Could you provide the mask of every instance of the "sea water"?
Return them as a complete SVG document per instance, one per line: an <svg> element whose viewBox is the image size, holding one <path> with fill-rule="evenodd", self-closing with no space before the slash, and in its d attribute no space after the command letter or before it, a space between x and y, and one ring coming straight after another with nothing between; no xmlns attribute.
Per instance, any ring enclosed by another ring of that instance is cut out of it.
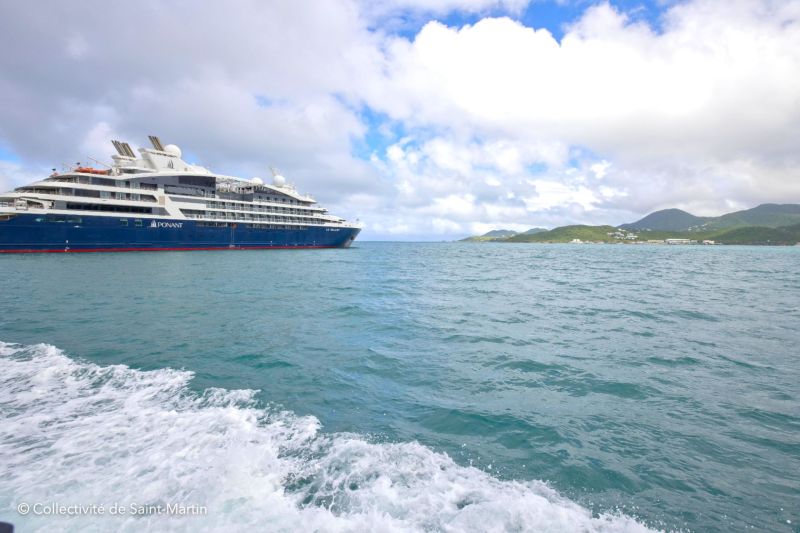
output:
<svg viewBox="0 0 800 533"><path fill-rule="evenodd" d="M430 243L360 243L348 250L26 255L0 257L0 520L12 522L22 531L91 530L546 531L745 530L798 531L800 487L800 248Z"/></svg>

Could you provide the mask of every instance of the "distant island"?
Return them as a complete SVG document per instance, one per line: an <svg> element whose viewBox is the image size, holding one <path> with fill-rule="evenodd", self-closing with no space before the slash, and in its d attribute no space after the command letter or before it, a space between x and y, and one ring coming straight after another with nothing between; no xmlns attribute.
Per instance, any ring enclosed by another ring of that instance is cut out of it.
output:
<svg viewBox="0 0 800 533"><path fill-rule="evenodd" d="M642 244L727 244L750 245L797 245L800 241L800 204L763 204L753 208L735 212L716 217L699 217L679 209L667 209L654 212L635 222L621 225L617 227L606 225L599 226L577 225L564 226L550 230L537 227L521 233L510 230L494 230L480 236L469 237L461 240L468 242L527 242L550 243L619 243Z"/></svg>
<svg viewBox="0 0 800 533"><path fill-rule="evenodd" d="M502 229L490 231L482 235L478 236L469 237L460 240L464 242L479 242L502 241L509 239L509 238L521 235L532 235L549 231L545 228L533 228L521 233L511 230Z"/></svg>

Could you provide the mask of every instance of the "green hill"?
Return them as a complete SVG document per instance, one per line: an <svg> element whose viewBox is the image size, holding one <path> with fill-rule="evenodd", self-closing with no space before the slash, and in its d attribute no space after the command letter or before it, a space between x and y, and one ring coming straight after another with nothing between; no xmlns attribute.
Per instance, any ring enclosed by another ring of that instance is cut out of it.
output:
<svg viewBox="0 0 800 533"><path fill-rule="evenodd" d="M705 217L699 217L679 209L666 209L651 213L638 221L633 223L624 224L619 227L628 230L672 231L687 231L694 227L699 226L707 222L709 219Z"/></svg>
<svg viewBox="0 0 800 533"><path fill-rule="evenodd" d="M506 238L511 236L516 235L517 231L501 229L499 230L494 230L490 231L483 235L483 237L500 238Z"/></svg>
<svg viewBox="0 0 800 533"><path fill-rule="evenodd" d="M800 223L795 225L775 228L752 226L743 227L727 230L715 236L714 239L718 242L725 244L773 245L793 245L800 242Z"/></svg>
<svg viewBox="0 0 800 533"><path fill-rule="evenodd" d="M620 228L635 231L659 231L676 232L698 231L702 232L750 226L776 228L800 223L800 204L762 204L756 207L727 214L716 217L699 217L679 209L666 209L652 213L636 222L621 225Z"/></svg>
<svg viewBox="0 0 800 533"><path fill-rule="evenodd" d="M475 242L517 242L566 243L578 240L584 242L625 242L662 241L666 239L688 239L694 241L711 240L723 244L788 245L800 243L800 204L763 204L756 207L716 217L698 217L679 209L668 209L655 212L634 223L620 225L619 229L608 225L599 226L573 225L547 230L543 228L533 228L523 233L517 233L511 230L493 230L481 236L471 237L461 240Z"/></svg>
<svg viewBox="0 0 800 533"><path fill-rule="evenodd" d="M530 235L550 231L545 228L537 227L536 228L532 228L522 233L522 235Z"/></svg>
<svg viewBox="0 0 800 533"><path fill-rule="evenodd" d="M731 213L710 219L701 226L702 229L720 229L750 226L776 228L800 224L800 204L763 204L754 208Z"/></svg>
<svg viewBox="0 0 800 533"><path fill-rule="evenodd" d="M503 229L493 230L479 236L474 236L461 239L462 242L483 242L504 241L509 238L519 235L530 235L548 231L546 228L532 228L522 233L517 233L516 231Z"/></svg>
<svg viewBox="0 0 800 533"><path fill-rule="evenodd" d="M517 235L517 231L502 229L493 230L479 236L474 236L461 239L461 241L466 242L483 242L501 240Z"/></svg>
<svg viewBox="0 0 800 533"><path fill-rule="evenodd" d="M519 234L505 240L505 242L570 242L576 239L583 241L594 241L611 242L617 240L607 234L617 231L613 226L599 226L573 225L561 227L548 231L540 232L533 234Z"/></svg>
<svg viewBox="0 0 800 533"><path fill-rule="evenodd" d="M711 240L719 244L744 245L793 245L800 242L800 223L795 225L776 228L749 226L718 230L692 231L642 231L632 234L607 225L603 226L571 225L532 234L516 234L506 239L491 239L495 242L528 243L568 243L578 240L582 242L625 243L645 242L649 240L660 241L667 239L688 239L694 241ZM632 239L623 238L625 233L636 238Z"/></svg>

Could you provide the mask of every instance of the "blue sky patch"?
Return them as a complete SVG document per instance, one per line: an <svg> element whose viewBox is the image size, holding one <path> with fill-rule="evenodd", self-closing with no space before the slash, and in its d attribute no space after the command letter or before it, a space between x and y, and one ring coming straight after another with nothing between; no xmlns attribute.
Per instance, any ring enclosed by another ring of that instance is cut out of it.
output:
<svg viewBox="0 0 800 533"><path fill-rule="evenodd" d="M4 142L0 141L0 161L6 161L16 163L20 163L20 159L18 155L12 151L10 147Z"/></svg>
<svg viewBox="0 0 800 533"><path fill-rule="evenodd" d="M473 13L461 11L454 11L444 15L434 16L409 12L394 13L391 17L382 20L379 26L381 30L413 41L423 26L432 20L436 20L445 25L458 28L467 25L472 25L487 17L508 17L518 21L524 25L536 29L546 29L559 41L564 36L565 30L582 16L586 9L605 2L589 0L558 1L554 0L532 1L521 13L515 13L500 9L491 9ZM614 0L608 3L619 11L625 13L632 22L644 21L657 32L661 31L662 15L670 6L676 4L679 0Z"/></svg>

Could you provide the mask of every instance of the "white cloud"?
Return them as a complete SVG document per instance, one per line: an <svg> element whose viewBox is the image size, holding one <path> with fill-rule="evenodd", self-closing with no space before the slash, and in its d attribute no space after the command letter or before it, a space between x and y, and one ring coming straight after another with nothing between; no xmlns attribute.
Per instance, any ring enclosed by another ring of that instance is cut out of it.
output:
<svg viewBox="0 0 800 533"><path fill-rule="evenodd" d="M453 220L442 218L433 218L431 221L431 227L434 234L439 235L457 234L464 231L461 224L451 221Z"/></svg>
<svg viewBox="0 0 800 533"><path fill-rule="evenodd" d="M334 203L346 195L365 191L376 193L383 186L368 162L353 156L352 142L366 131L351 97L354 80L368 79L382 59L376 36L367 29L354 2L320 3L310 1L272 4L249 0L227 2L223 17L214 6L181 1L167 5L149 0L136 5L137 19L149 21L146 25L120 23L119 14L131 6L96 0L76 8L56 1L27 6L11 3L0 4L0 36L10 46L0 46L0 140L31 168L84 160L87 155L104 160L113 151L107 135L131 141L134 146L145 144L147 134L159 134L165 141L179 144L202 163L220 172L265 175L267 165L278 166L303 189L313 192L321 200ZM65 32L63 28L93 28L80 33Z"/></svg>
<svg viewBox="0 0 800 533"><path fill-rule="evenodd" d="M474 196L470 194L460 195L451 194L445 197L437 198L433 198L433 205L429 206L428 211L432 213L444 216L462 216L472 214L476 208Z"/></svg>
<svg viewBox="0 0 800 533"><path fill-rule="evenodd" d="M95 124L86 134L79 147L81 151L80 159L85 155L105 159L102 155L108 152L109 140L116 139L120 137L112 128L108 122L104 121L100 121ZM84 160L89 165L93 162Z"/></svg>
<svg viewBox="0 0 800 533"><path fill-rule="evenodd" d="M0 142L20 158L9 187L29 178L26 170L107 155L107 135L139 141L152 132L178 144L204 164L222 172L264 176L267 164L277 165L303 189L313 193L336 213L366 221L366 236L445 236L491 226L517 228L575 222L620 223L653 209L676 206L708 215L765 201L800 201L798 137L800 126L800 0L687 0L666 9L659 32L603 3L588 8L558 42L547 30L529 28L509 18L488 18L458 29L431 21L411 40L385 32L399 12L418 18L456 10L473 13L521 12L526 0L409 0L269 3L233 0L221 18L216 7L182 0L168 5L146 0L137 7L139 17L151 22L146 26L117 24L121 3L94 1L78 9L59 2L0 5L0 38L15 45L0 48ZM361 147L369 130L384 137L365 156ZM379 124L361 114L364 104L388 119ZM90 31L63 32L64 28L94 28Z"/></svg>
<svg viewBox="0 0 800 533"><path fill-rule="evenodd" d="M409 126L440 132L421 146L431 160L425 179L445 180L456 194L488 185L509 191L509 205L523 197L530 221L543 220L559 209L564 215L600 222L620 223L633 214L675 205L704 213L717 213L766 201L800 201L796 171L800 158L796 145L800 130L800 2L695 0L676 4L666 12L660 33L605 4L590 7L567 31L560 43L548 31L529 28L507 18L484 19L473 25L455 29L432 21L411 41L396 39L389 47L385 84L366 95L370 104ZM520 147L555 146L552 158L524 156ZM531 191L519 187L517 177L528 173ZM547 168L538 175L527 167L538 159ZM452 175L473 176L471 180L455 180ZM567 147L579 147L567 158Z"/></svg>
<svg viewBox="0 0 800 533"><path fill-rule="evenodd" d="M594 174L597 179L603 179L606 175L608 173L608 169L611 167L611 163L607 161L603 160L603 161L593 164L589 167Z"/></svg>
<svg viewBox="0 0 800 533"><path fill-rule="evenodd" d="M387 86L372 96L370 102L401 120L503 134L513 138L562 140L613 154L630 152L648 156L672 154L730 156L793 145L782 135L800 121L800 35L796 18L787 9L754 13L753 5L766 2L728 2L700 0L671 8L663 35L640 23L628 23L625 16L604 3L589 9L558 43L546 30L533 30L507 18L481 20L475 25L457 29L431 21L412 42L396 41L391 49Z"/></svg>
<svg viewBox="0 0 800 533"><path fill-rule="evenodd" d="M44 175L49 174L48 169L40 168L33 169L27 168L20 164L9 161L0 160L0 191L7 191L12 189L22 183L26 183L35 181L41 179Z"/></svg>

